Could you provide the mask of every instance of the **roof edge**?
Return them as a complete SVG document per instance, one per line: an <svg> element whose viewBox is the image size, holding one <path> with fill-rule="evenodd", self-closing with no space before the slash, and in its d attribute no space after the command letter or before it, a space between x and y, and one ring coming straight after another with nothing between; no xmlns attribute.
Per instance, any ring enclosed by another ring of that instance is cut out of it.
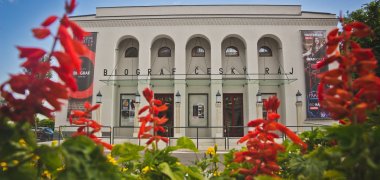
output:
<svg viewBox="0 0 380 180"><path fill-rule="evenodd" d="M137 6L120 6L102 7L96 7L96 9L109 8L133 8L150 7L181 7L198 6L206 6L204 7L211 6L300 6L300 7L302 6L297 4L293 5L285 4L284 5L276 4L277 5L269 4L212 4L196 5L192 5L188 4L190 5L155 5Z"/></svg>
<svg viewBox="0 0 380 180"><path fill-rule="evenodd" d="M333 15L335 15L337 14L325 12L321 12L309 11L301 11L301 13L306 13L319 14Z"/></svg>
<svg viewBox="0 0 380 180"><path fill-rule="evenodd" d="M96 14L87 14L83 15L79 15L69 16L69 18L72 18L83 17L96 16Z"/></svg>

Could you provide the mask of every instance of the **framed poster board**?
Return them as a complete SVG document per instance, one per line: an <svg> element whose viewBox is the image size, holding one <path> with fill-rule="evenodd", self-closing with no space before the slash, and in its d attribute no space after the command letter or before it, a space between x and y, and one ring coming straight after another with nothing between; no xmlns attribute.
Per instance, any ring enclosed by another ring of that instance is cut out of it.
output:
<svg viewBox="0 0 380 180"><path fill-rule="evenodd" d="M133 126L134 124L135 112L135 108L134 104L135 100L135 95L131 94L121 94L120 97L120 118L119 125L122 126Z"/></svg>
<svg viewBox="0 0 380 180"><path fill-rule="evenodd" d="M208 125L208 94L189 94L188 97L188 126L191 127L207 127Z"/></svg>

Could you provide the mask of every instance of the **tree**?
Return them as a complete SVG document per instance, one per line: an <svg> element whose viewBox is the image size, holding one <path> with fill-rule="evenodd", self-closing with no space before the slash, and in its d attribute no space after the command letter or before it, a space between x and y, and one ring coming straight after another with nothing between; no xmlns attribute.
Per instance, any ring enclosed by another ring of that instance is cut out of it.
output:
<svg viewBox="0 0 380 180"><path fill-rule="evenodd" d="M366 48L372 48L376 58L378 62L379 65L380 63L380 10L380 0L375 0L371 2L366 4L365 4L359 9L352 12L347 12L347 19L349 22L356 21L362 22L370 26L373 31L372 39L369 37L361 39L358 39L359 44L363 47ZM379 66L376 70L376 74L380 77L380 68Z"/></svg>

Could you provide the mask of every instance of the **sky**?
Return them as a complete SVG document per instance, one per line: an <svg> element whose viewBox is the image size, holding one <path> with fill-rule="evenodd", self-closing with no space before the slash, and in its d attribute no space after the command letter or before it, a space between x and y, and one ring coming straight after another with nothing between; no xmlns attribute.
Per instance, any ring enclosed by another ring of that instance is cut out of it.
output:
<svg viewBox="0 0 380 180"><path fill-rule="evenodd" d="M64 0L0 0L0 84L9 79L9 74L14 74L21 71L20 64L26 59L19 59L16 45L25 46L41 47L49 50L52 43L52 39L44 40L43 41L34 39L30 29L38 27L45 18L51 15L62 15L64 11ZM265 4L288 5L301 5L302 11L326 12L339 15L340 11L344 13L347 11L353 11L362 7L362 5L371 2L370 0L190 0L114 0L78 0L78 6L73 15L95 14L96 7L132 6L172 5L183 5L226 4Z"/></svg>

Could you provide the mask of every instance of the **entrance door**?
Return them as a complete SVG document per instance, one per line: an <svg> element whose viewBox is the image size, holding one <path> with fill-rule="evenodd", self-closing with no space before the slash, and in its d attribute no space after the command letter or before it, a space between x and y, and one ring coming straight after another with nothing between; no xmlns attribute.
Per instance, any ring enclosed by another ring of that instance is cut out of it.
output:
<svg viewBox="0 0 380 180"><path fill-rule="evenodd" d="M240 94L235 94L225 93L227 94L223 94L223 118L224 126L228 128L226 132L224 132L224 136L235 137L242 137L244 134L244 128L242 127L235 127L238 126L244 126L243 121L244 123L243 114L243 94L239 93Z"/></svg>
<svg viewBox="0 0 380 180"><path fill-rule="evenodd" d="M167 128L167 133L160 133L158 134L162 136L173 137L173 129L174 123L173 119L174 115L174 108L173 104L174 100L174 94L156 94L155 93L154 98L160 100L168 106L168 110L164 112L160 112L159 115L159 117L167 116L168 120L163 126Z"/></svg>

